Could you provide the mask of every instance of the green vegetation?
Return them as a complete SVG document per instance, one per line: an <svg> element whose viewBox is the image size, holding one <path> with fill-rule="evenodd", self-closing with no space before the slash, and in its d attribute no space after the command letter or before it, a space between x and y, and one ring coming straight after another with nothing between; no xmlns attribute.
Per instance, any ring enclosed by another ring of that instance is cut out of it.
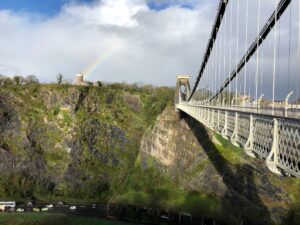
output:
<svg viewBox="0 0 300 225"><path fill-rule="evenodd" d="M191 191L182 189L171 180L171 178L152 167L148 169L143 170L138 159L136 164L124 184L122 193L113 200L113 202L119 202L129 204L152 207L152 208L171 209L180 212L187 212L192 213L195 215L204 215L216 217L221 215L220 204L219 200L212 196L196 191Z"/></svg>
<svg viewBox="0 0 300 225"><path fill-rule="evenodd" d="M0 135L0 148L12 154L15 158L16 163L19 167L8 167L0 172L0 199L28 199L32 198L65 200L70 199L84 199L88 201L93 201L105 202L113 196L120 187L135 162L142 136L148 126L154 123L155 119L168 104L172 104L173 98L173 89L166 87L158 87L121 84L115 84L99 86L47 85L33 84L29 85L5 86L1 88L0 93L0 120L10 122L0 124L0 129L7 131Z"/></svg>
<svg viewBox="0 0 300 225"><path fill-rule="evenodd" d="M96 218L83 217L71 215L59 214L51 214L37 213L15 214L8 214L0 213L0 225L125 225L130 223L127 223L107 220Z"/></svg>
<svg viewBox="0 0 300 225"><path fill-rule="evenodd" d="M230 164L238 166L246 162L244 154L242 149L232 145L230 141L224 139L221 135L215 133L215 137L217 140L221 145L215 145L217 148L219 152ZM280 177L273 174L270 174L269 178L271 183L276 186L283 188L286 191L294 205L300 204L300 181L298 178L286 177ZM248 161L254 160L248 157L247 158Z"/></svg>
<svg viewBox="0 0 300 225"><path fill-rule="evenodd" d="M239 165L243 163L244 163L245 160L243 158L243 150L240 148L235 146L229 141L225 139L219 134L215 133L214 135L215 139L221 144L214 144L214 145L218 150L220 154L221 155L225 158L227 162L233 165Z"/></svg>
<svg viewBox="0 0 300 225"><path fill-rule="evenodd" d="M209 133L211 140L201 128L188 127L183 118L179 123L173 108L168 107L157 132L160 136L156 140L151 130L157 117L167 106L172 104L174 92L172 88L119 84L112 84L95 87L86 87L67 85L46 85L8 86L0 89L0 137L0 153L9 163L1 165L3 169L0 173L0 199L21 200L34 198L47 201L100 202L131 204L156 208L170 209L176 211L222 218L234 217L229 206L233 202L239 206L245 206L239 215L255 218L263 215L266 210L287 209L292 205L291 215L299 208L300 184L296 178L280 178L265 171L260 174L262 163L245 155L242 149L234 146L218 134ZM151 147L155 140L161 144L154 147L162 148L167 135L173 136L168 142L166 157L170 154L171 167L161 163L159 154L152 158L145 150L145 159L139 153L141 139L148 127L150 142L146 145ZM58 215L52 218L58 221L54 224L60 224L61 219L68 225L63 215ZM77 217L68 224L79 224L80 219ZM239 218L232 218L234 222L238 223ZM37 214L29 218L34 221ZM4 215L0 220L0 224L5 219ZM38 220L37 224L47 224ZM87 224L94 224L91 219ZM195 137L197 133L204 136ZM15 221L10 223L19 225ZM180 135L175 131L180 130Z"/></svg>

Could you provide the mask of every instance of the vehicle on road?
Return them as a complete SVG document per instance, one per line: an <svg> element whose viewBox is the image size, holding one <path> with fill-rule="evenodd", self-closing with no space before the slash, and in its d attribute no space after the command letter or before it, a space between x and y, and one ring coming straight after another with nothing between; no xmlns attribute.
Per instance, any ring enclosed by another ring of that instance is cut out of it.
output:
<svg viewBox="0 0 300 225"><path fill-rule="evenodd" d="M16 202L12 201L6 201L8 202L2 201L0 203L0 212L7 210L14 209L16 205Z"/></svg>
<svg viewBox="0 0 300 225"><path fill-rule="evenodd" d="M51 208L53 208L53 204L50 204L45 206L50 209Z"/></svg>
<svg viewBox="0 0 300 225"><path fill-rule="evenodd" d="M71 205L70 210L76 210L78 208L76 206L72 206Z"/></svg>

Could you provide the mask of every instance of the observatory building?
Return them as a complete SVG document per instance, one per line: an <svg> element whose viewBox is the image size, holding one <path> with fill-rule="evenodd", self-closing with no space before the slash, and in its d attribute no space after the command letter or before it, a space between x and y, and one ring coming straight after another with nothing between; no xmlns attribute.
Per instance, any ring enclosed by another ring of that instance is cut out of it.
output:
<svg viewBox="0 0 300 225"><path fill-rule="evenodd" d="M86 85L86 82L84 80L84 75L82 73L78 73L75 78L74 84L77 85Z"/></svg>

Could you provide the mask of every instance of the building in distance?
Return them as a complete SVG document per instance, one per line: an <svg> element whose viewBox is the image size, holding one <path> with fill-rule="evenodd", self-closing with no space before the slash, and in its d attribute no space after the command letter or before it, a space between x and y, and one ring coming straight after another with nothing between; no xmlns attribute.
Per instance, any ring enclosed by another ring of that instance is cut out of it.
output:
<svg viewBox="0 0 300 225"><path fill-rule="evenodd" d="M87 85L87 82L84 81L84 75L82 73L78 73L75 78L74 84L77 85L81 85L82 86Z"/></svg>

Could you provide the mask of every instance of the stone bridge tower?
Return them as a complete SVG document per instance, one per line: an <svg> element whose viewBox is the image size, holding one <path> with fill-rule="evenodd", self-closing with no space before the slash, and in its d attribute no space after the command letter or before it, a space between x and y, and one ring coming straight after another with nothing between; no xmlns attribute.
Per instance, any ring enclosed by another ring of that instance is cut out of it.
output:
<svg viewBox="0 0 300 225"><path fill-rule="evenodd" d="M178 104L182 101L187 101L187 100L189 97L191 92L190 91L190 87L189 80L190 76L182 75L178 75L180 76L177 76L176 86L175 93L174 104L176 109L176 105Z"/></svg>

